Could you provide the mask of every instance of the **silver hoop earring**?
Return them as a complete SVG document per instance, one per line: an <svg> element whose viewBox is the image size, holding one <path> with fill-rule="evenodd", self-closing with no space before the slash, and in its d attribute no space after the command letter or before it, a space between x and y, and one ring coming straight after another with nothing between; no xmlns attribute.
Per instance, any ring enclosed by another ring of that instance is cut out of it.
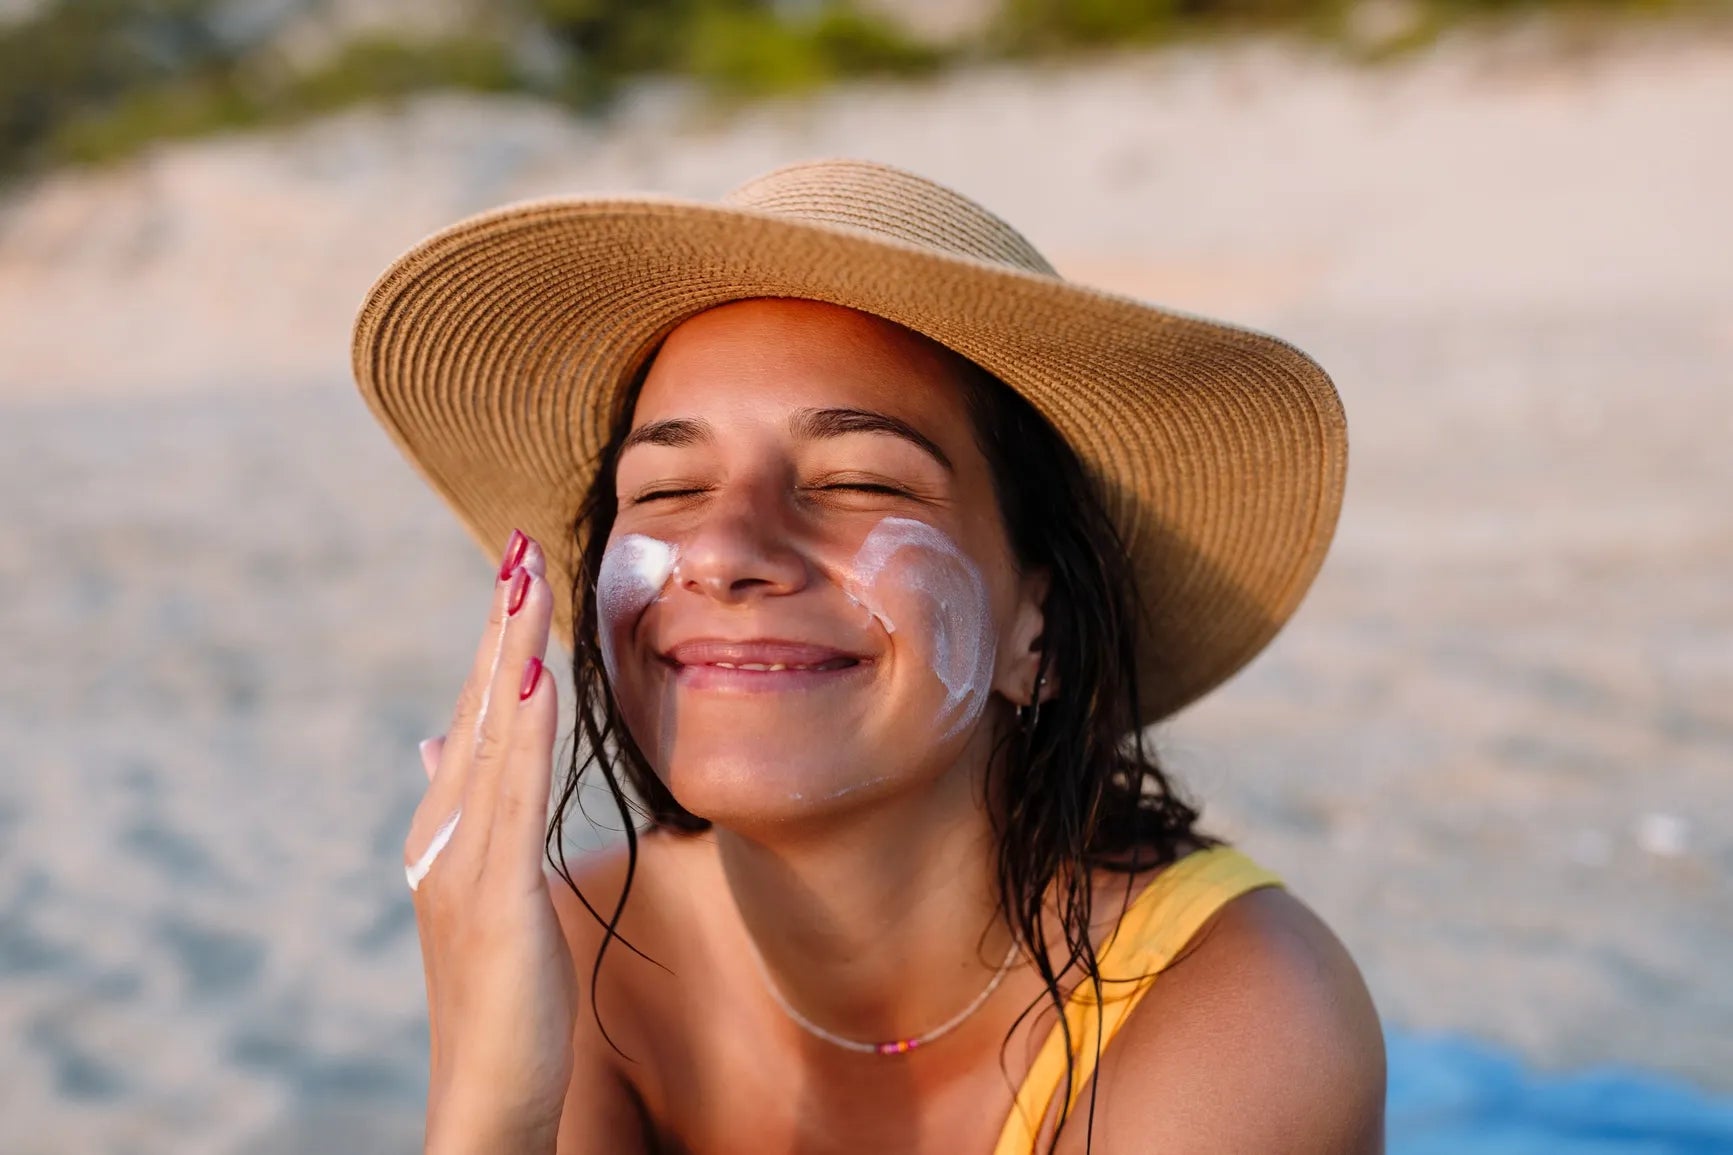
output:
<svg viewBox="0 0 1733 1155"><path fill-rule="evenodd" d="M1029 705L1021 705L1016 708L1016 718L1020 729L1027 735L1032 735L1038 723L1041 706L1041 695L1045 679L1045 669L1038 669Z"/></svg>

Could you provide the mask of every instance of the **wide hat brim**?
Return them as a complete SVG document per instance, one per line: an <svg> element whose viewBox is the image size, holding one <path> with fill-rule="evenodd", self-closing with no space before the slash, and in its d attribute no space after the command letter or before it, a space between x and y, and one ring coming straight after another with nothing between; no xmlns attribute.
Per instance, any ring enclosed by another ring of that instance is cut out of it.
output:
<svg viewBox="0 0 1733 1155"><path fill-rule="evenodd" d="M802 219L764 208L637 197L554 199L505 207L470 218L425 239L392 265L368 293L354 327L353 364L360 391L397 444L492 557L516 526L546 547L559 632L570 643L570 577L580 549L571 528L623 391L671 329L704 309L743 298L790 297L834 303L895 321L966 356L1029 400L1073 446L1095 479L1129 552L1142 604L1137 648L1144 719L1161 719L1213 688L1252 658L1292 614L1322 563L1341 506L1347 435L1340 400L1323 369L1290 344L1259 332L1167 310L935 244L831 220Z"/></svg>

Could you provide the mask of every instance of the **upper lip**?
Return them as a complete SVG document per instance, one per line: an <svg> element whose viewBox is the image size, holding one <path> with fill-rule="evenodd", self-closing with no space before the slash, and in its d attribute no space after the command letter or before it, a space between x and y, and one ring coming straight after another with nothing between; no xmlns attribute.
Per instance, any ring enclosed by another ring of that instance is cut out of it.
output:
<svg viewBox="0 0 1733 1155"><path fill-rule="evenodd" d="M702 638L683 641L661 651L665 659L679 666L707 665L808 667L844 659L855 662L867 660L864 655L824 644L767 638L736 640Z"/></svg>

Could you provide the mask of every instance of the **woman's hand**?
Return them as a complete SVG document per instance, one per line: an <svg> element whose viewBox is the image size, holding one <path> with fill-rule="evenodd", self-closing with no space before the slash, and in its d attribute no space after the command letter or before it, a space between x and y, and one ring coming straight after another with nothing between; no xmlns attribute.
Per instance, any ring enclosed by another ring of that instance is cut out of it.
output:
<svg viewBox="0 0 1733 1155"><path fill-rule="evenodd" d="M421 755L431 783L414 816L404 850L421 941L429 1006L431 1065L426 1150L552 1152L572 1068L572 1034L577 1000L572 962L542 866L557 708L557 689L542 667L553 605L540 546L514 531L496 585L490 619L446 738L423 743Z"/></svg>

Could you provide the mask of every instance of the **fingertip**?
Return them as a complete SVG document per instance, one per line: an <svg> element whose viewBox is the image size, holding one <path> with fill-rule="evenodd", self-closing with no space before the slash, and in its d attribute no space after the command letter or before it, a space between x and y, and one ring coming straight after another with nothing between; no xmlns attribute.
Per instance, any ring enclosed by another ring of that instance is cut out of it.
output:
<svg viewBox="0 0 1733 1155"><path fill-rule="evenodd" d="M439 735L422 740L418 745L418 749L425 774L430 781L435 777L445 741L444 735Z"/></svg>
<svg viewBox="0 0 1733 1155"><path fill-rule="evenodd" d="M523 567L527 569L538 577L545 580L546 574L546 558L541 546L534 538L529 538L521 563Z"/></svg>
<svg viewBox="0 0 1733 1155"><path fill-rule="evenodd" d="M510 620L532 618L540 622L542 635L546 636L551 623L555 599L553 589L544 575L524 566L517 571L512 583L507 588L506 617ZM532 606L536 609L534 614L525 614Z"/></svg>

